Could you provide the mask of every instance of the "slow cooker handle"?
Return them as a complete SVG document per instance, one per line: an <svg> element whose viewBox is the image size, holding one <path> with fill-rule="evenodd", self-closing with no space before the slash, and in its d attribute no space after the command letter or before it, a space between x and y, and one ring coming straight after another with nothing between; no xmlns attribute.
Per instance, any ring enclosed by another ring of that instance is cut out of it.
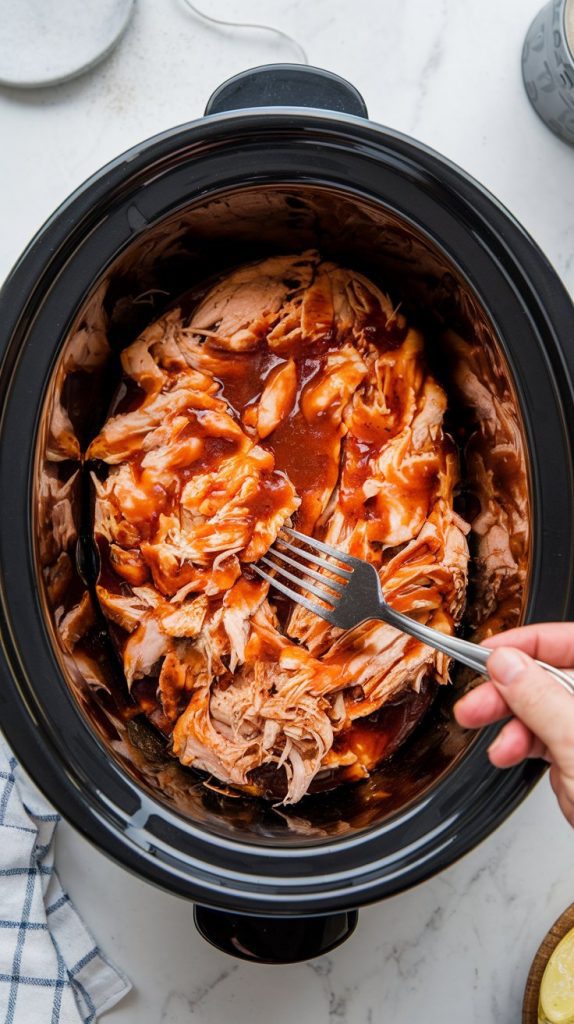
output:
<svg viewBox="0 0 574 1024"><path fill-rule="evenodd" d="M286 964L310 960L327 953L345 941L355 929L359 913L354 910L318 917L261 917L247 916L196 905L194 909L194 921L201 935L216 948L237 958L257 963L276 964Z"/></svg>
<svg viewBox="0 0 574 1024"><path fill-rule="evenodd" d="M368 118L367 108L362 96L354 86L344 79L323 69L298 64L271 64L247 70L229 79L217 88L208 101L205 111L206 115L253 107L310 107Z"/></svg>

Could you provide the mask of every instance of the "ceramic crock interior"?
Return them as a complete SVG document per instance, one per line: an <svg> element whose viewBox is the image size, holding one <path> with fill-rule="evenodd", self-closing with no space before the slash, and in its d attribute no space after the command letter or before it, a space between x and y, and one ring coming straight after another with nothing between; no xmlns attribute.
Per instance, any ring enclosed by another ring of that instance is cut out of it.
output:
<svg viewBox="0 0 574 1024"><path fill-rule="evenodd" d="M473 636L520 621L526 601L529 559L529 474L522 422L508 361L487 312L452 260L417 229L381 205L328 187L260 185L199 202L142 231L94 284L61 345L43 407L36 450L35 532L37 540L37 574L48 627L65 682L107 753L155 799L207 829L281 842L346 834L378 824L422 795L463 755L472 739L453 723L450 711L455 696L470 680L458 666L453 669L454 686L442 688L437 700L405 745L366 782L306 797L296 808L275 808L265 801L225 793L194 771L182 767L167 754L164 742L143 717L135 714L102 617L86 638L63 642L59 626L65 613L94 585L89 557L90 495L88 472L72 451L63 452L56 439L63 422L71 426L80 453L101 425L119 376L119 352L170 303L198 282L239 263L276 253L293 253L316 247L324 256L371 275L427 334L430 365L451 395L448 428L459 444L463 468L458 510L472 521L485 503L485 480L498 501L512 500L526 510L522 527L509 539L515 567L506 566L501 601L490 601L501 567L479 555L476 530L469 535L472 560L465 634ZM69 482L75 524L65 529L50 494ZM485 430L484 395L494 396L505 420ZM466 386L478 380L482 390ZM500 442L508 451L500 459ZM479 480L476 465L485 467Z"/></svg>

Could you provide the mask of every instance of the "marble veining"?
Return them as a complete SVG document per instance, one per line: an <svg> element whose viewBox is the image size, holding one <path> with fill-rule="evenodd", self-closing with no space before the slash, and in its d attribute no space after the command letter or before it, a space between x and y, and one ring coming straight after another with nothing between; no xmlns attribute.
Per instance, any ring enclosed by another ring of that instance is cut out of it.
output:
<svg viewBox="0 0 574 1024"><path fill-rule="evenodd" d="M212 992L238 970L239 964L234 964L219 971L215 977L210 980L197 984L189 995L177 992L169 993L161 1009L160 1024L175 1024L179 1018L184 1019L183 1015L190 1016L201 1012L201 1004Z"/></svg>
<svg viewBox="0 0 574 1024"><path fill-rule="evenodd" d="M237 963L208 946L194 929L191 905L141 882L107 859L64 823L59 827L57 858L62 880L106 952L122 966L134 982L134 991L104 1019L112 1024L369 1024L518 1022L526 973L541 938L556 916L574 899L574 834L561 818L546 779L497 833L457 864L421 886L361 912L358 930L344 946L314 963L279 968ZM521 87L520 54L524 35L542 0L444 0L430 5L427 0L314 0L212 0L208 10L216 17L273 22L302 41L312 61L351 79L364 95L372 118L415 136L467 169L507 205L541 245L571 291L574 286L574 151L548 132L531 109ZM102 164L142 138L200 115L211 91L225 78L251 65L292 59L287 45L262 33L218 31L195 20L179 0L138 0L134 19L116 52L99 68L73 83L26 94L0 88L0 125L2 129L0 279L54 207Z"/></svg>
<svg viewBox="0 0 574 1024"><path fill-rule="evenodd" d="M442 64L445 51L445 33L448 23L448 10L446 0L442 0L441 4L435 8L436 23L434 29L429 52L420 72L411 126L411 130L414 134L423 117L427 99L432 82Z"/></svg>

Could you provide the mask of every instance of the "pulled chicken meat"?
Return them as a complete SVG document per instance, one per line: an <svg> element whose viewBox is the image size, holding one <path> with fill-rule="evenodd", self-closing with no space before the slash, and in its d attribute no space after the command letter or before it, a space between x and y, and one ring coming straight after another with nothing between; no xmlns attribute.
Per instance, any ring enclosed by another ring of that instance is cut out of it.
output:
<svg viewBox="0 0 574 1024"><path fill-rule="evenodd" d="M403 693L448 680L448 658L379 621L344 634L304 609L277 599L249 568L273 545L283 524L289 524L377 565L384 593L392 606L449 634L458 626L464 607L468 566L467 525L452 509L458 470L456 449L443 427L447 395L426 368L424 339L370 279L308 253L275 257L230 272L206 292L190 315L174 307L122 352L125 394L86 453L94 461L95 537L103 559L97 594L120 647L128 686L147 695L141 704L169 738L174 756L228 784L257 792L258 771L283 771L285 804L300 801L318 774L337 769L351 779L366 776L383 754L357 741L357 726Z"/></svg>

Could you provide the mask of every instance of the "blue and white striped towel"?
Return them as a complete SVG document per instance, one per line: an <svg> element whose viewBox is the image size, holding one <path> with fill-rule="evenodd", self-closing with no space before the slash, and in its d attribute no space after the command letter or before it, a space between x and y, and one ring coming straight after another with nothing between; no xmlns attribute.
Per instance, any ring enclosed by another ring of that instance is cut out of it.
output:
<svg viewBox="0 0 574 1024"><path fill-rule="evenodd" d="M61 885L54 867L53 837L59 816L23 774L0 734L0 1021L4 1024L89 1024L119 1001L131 986L127 978L108 961L95 943Z"/></svg>

